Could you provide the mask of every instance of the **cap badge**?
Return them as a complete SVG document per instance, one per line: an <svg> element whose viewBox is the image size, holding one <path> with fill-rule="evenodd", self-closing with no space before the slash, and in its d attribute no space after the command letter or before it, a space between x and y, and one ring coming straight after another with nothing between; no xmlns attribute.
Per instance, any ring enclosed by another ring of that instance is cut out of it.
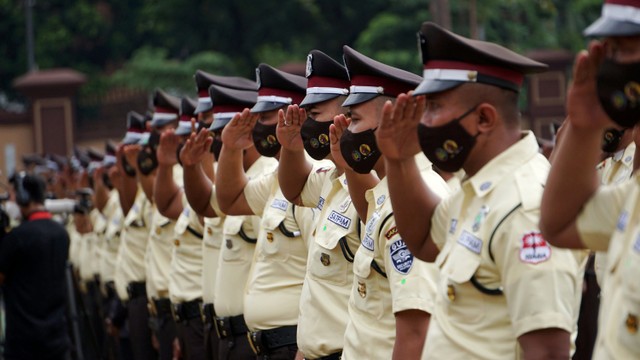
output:
<svg viewBox="0 0 640 360"><path fill-rule="evenodd" d="M476 82L477 80L477 75L478 75L477 71L469 71L467 74L468 79L472 82Z"/></svg>
<svg viewBox="0 0 640 360"><path fill-rule="evenodd" d="M256 82L259 89L261 86L260 69L258 68L256 68Z"/></svg>
<svg viewBox="0 0 640 360"><path fill-rule="evenodd" d="M313 71L312 61L313 57L312 54L308 54L307 58L306 67L305 77L309 78Z"/></svg>

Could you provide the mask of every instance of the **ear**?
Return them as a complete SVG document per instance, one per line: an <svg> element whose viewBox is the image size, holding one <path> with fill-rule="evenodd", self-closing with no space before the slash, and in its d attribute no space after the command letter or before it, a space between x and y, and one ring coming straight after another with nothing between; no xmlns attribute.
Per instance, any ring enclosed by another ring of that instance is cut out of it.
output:
<svg viewBox="0 0 640 360"><path fill-rule="evenodd" d="M477 112L479 119L478 126L479 132L488 132L497 126L498 120L498 113L496 108L492 105L488 103L483 103L478 106Z"/></svg>

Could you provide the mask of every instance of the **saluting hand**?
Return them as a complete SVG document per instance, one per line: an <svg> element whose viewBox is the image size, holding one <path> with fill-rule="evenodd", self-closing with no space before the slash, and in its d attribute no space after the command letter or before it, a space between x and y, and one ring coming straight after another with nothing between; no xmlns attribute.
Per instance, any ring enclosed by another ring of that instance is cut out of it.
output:
<svg viewBox="0 0 640 360"><path fill-rule="evenodd" d="M213 140L208 129L202 128L198 133L192 132L189 138L186 142L180 153L180 159L184 167L192 166L201 162L209 151Z"/></svg>
<svg viewBox="0 0 640 360"><path fill-rule="evenodd" d="M413 158L420 150L417 133L417 128L425 108L425 100L424 96L413 97L411 91L407 94L400 94L393 105L390 100L384 103L381 123L376 132L376 140L378 147L386 159L398 161Z"/></svg>
<svg viewBox="0 0 640 360"><path fill-rule="evenodd" d="M569 122L575 127L597 131L601 131L613 124L609 118L604 112L597 95L597 76L598 70L604 58L605 52L603 44L598 41L592 41L589 45L589 50L580 52L576 57L573 70L573 82L570 87L567 94L567 110Z"/></svg>
<svg viewBox="0 0 640 360"><path fill-rule="evenodd" d="M301 126L306 118L306 111L297 105L290 105L287 109L286 114L282 109L278 111L278 121L276 133L279 142L284 149L295 151L303 151L304 149L303 142L300 134Z"/></svg>
<svg viewBox="0 0 640 360"><path fill-rule="evenodd" d="M179 137L175 133L173 129L168 129L161 134L158 147L156 157L157 155L158 165L168 166L172 166L178 163L177 158L177 149L179 145L180 141Z"/></svg>
<svg viewBox="0 0 640 360"><path fill-rule="evenodd" d="M125 145L123 148L123 153L125 157L125 158L130 166L137 168L137 158L138 154L141 150L141 146L138 144L133 144L131 145Z"/></svg>
<svg viewBox="0 0 640 360"><path fill-rule="evenodd" d="M342 135L349 125L351 121L351 119L342 114L341 114L334 117L334 123L329 127L330 144L331 154L333 159L336 166L343 169L351 169L346 162L343 157L341 152L340 143L340 139Z"/></svg>
<svg viewBox="0 0 640 360"><path fill-rule="evenodd" d="M224 128L222 134L223 147L225 148L237 150L243 150L253 146L252 131L254 126L258 120L259 115L250 113L249 109L245 109L240 113L236 114L233 118Z"/></svg>

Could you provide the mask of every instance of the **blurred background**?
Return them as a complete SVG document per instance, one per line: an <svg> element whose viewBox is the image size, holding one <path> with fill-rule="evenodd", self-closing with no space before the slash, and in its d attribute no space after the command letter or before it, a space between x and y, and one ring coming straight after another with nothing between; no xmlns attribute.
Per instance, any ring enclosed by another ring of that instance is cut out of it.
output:
<svg viewBox="0 0 640 360"><path fill-rule="evenodd" d="M496 42L550 64L552 71L529 79L521 97L525 126L533 129L540 137L551 138L549 128L564 118L564 95L574 54L587 44L581 30L599 16L602 0L278 0L0 0L0 164L0 169L5 176L20 168L21 156L32 153L70 155L77 146L102 148L106 138L119 139L125 131L125 116L129 109L144 113L148 107L149 93L158 86L176 95L196 95L192 76L197 68L219 75L236 75L253 78L255 65L264 62L288 71L304 74L304 63L309 50L316 48L340 59L342 45L346 44L377 60L418 73L421 67L415 34L423 21L434 21L464 36Z"/></svg>

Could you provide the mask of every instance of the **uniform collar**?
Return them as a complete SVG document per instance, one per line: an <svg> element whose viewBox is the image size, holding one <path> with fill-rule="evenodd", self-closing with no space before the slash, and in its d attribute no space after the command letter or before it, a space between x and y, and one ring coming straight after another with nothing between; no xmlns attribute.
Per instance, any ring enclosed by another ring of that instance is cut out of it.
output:
<svg viewBox="0 0 640 360"><path fill-rule="evenodd" d="M633 160L636 147L636 144L632 141L626 148L619 151L612 156L612 160L616 162L621 161L624 165L628 167L632 167L633 165Z"/></svg>
<svg viewBox="0 0 640 360"><path fill-rule="evenodd" d="M473 176L465 181L471 185L475 192L476 196L481 197L488 193L504 178L513 173L514 170L529 161L530 159L539 154L539 147L534 135L530 130L522 133L523 135L520 140L491 160Z"/></svg>
<svg viewBox="0 0 640 360"><path fill-rule="evenodd" d="M42 220L45 219L52 219L52 214L47 211L36 211L28 215L28 221Z"/></svg>
<svg viewBox="0 0 640 360"><path fill-rule="evenodd" d="M340 176L336 177L335 178L335 174L336 170L334 168L334 173L332 174L332 178L334 182L339 182L343 189L348 192L348 185L345 173L343 172Z"/></svg>

